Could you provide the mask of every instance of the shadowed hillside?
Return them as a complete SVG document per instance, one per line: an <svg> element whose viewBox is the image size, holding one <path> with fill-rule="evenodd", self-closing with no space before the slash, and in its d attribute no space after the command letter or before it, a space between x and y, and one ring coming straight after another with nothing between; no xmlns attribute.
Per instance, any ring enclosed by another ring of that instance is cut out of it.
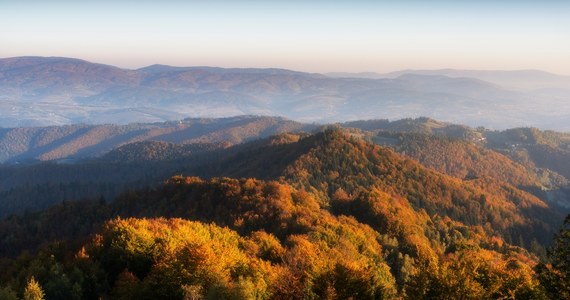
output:
<svg viewBox="0 0 570 300"><path fill-rule="evenodd" d="M313 126L299 123L281 118L271 117L242 116L233 118L213 119L190 119L174 122L121 125L78 125L6 129L0 129L0 162L20 162L25 163L30 161L63 160L83 159L100 156L120 146L130 143L145 141L160 141L181 144L206 143L223 143L231 145L284 132L307 131L312 130Z"/></svg>

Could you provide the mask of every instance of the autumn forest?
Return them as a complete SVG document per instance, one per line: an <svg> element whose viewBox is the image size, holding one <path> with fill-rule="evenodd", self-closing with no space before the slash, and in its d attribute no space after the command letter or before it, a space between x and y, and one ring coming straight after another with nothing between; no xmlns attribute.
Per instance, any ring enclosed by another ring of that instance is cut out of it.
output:
<svg viewBox="0 0 570 300"><path fill-rule="evenodd" d="M570 298L570 220L563 173L541 165L551 163L533 158L541 146L565 154L564 137L537 131L528 133L545 141L516 150L503 149L498 141L524 137L507 132L485 132L453 125L435 132L427 119L404 120L396 130L391 122L360 124L321 128L311 133L284 133L242 144L183 148L166 144L134 144L100 161L66 165L55 164L19 166L17 173L35 172L39 177L25 188L12 187L5 193L6 199L37 198L41 195L84 195L77 200L49 201L36 207L23 203L0 222L0 298L53 299L560 299ZM89 189L105 185L109 194L90 198ZM480 133L494 140L495 146L478 143ZM60 185L41 179L45 172ZM120 178L111 183L103 181L104 175ZM76 174L82 170L74 182L67 173ZM123 161L121 169L109 161Z"/></svg>

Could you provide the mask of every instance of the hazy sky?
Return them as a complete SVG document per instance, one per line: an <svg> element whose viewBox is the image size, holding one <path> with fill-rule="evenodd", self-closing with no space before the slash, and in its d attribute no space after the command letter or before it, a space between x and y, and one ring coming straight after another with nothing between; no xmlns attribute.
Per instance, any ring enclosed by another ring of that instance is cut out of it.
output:
<svg viewBox="0 0 570 300"><path fill-rule="evenodd" d="M0 57L31 55L44 56L67 56L131 68L136 68L155 63L186 66L201 65L228 67L277 67L315 72L346 71L354 72L367 71L384 72L402 69L462 68L467 69L538 69L570 75L570 1L486 1L426 1L391 0L387 1L145 1L48 1L0 0Z"/></svg>

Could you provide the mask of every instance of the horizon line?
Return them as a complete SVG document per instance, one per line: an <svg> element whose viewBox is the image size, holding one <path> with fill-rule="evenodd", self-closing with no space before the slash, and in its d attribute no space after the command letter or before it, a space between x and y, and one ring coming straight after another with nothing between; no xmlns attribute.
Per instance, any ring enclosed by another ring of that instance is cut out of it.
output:
<svg viewBox="0 0 570 300"><path fill-rule="evenodd" d="M231 69L241 69L245 70L249 69L270 70L280 70L291 71L301 73L326 75L329 74L343 73L351 75L367 74L384 75L388 75L392 73L405 72L438 71L468 71L491 72L524 72L526 71L541 72L553 75L565 77L570 77L570 74L564 74L537 68L509 69L484 69L462 68L454 68L446 67L434 68L418 69L411 67L409 68L397 69L385 72L377 71L337 71L321 72L288 68L276 66L270 67L262 66L248 67L220 66L212 65L174 65L170 64L154 63L135 68L122 66L104 62L100 62L82 58L66 56L52 56L30 55L21 55L23 56L0 57L0 60L18 59L25 58L38 58L67 59L83 61L89 63L109 66L126 70L135 71L154 66L162 66L176 68L208 68Z"/></svg>

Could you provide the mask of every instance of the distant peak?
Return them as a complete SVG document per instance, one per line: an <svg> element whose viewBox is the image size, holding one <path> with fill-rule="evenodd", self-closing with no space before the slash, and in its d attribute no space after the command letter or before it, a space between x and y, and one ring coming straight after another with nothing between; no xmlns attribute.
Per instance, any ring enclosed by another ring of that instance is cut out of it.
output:
<svg viewBox="0 0 570 300"><path fill-rule="evenodd" d="M35 56L23 56L21 57L13 57L0 59L0 62L13 63L27 63L31 64L50 63L62 62L79 63L91 63L81 59L64 57L50 56L51 57Z"/></svg>
<svg viewBox="0 0 570 300"><path fill-rule="evenodd" d="M24 56L20 57L13 57L0 59L0 68L3 69L19 68L24 67L46 65L57 65L66 64L98 66L107 68L120 69L120 68L110 65L95 63L80 59L75 58L63 57L52 56L48 57L38 56Z"/></svg>
<svg viewBox="0 0 570 300"><path fill-rule="evenodd" d="M181 72L208 72L222 74L254 74L277 75L298 75L316 77L324 77L324 75L316 73L310 73L278 68L229 68L206 66L191 66L187 67L158 64L155 64L148 66L136 70L139 71L149 73Z"/></svg>

